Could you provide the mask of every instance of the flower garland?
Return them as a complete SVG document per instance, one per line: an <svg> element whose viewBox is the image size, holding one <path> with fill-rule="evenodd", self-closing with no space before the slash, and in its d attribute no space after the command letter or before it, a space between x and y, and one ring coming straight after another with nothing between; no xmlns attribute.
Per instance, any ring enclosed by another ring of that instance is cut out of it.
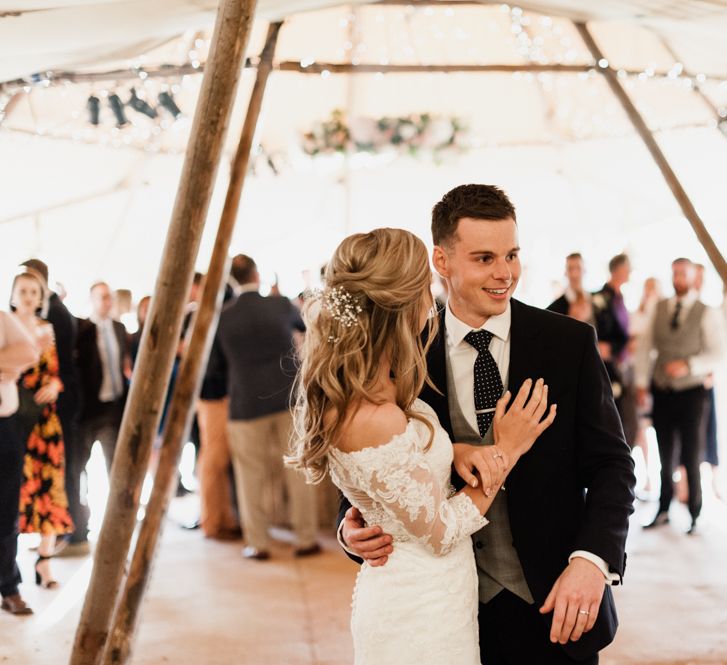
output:
<svg viewBox="0 0 727 665"><path fill-rule="evenodd" d="M302 137L302 149L309 157L325 154L352 152L362 152L377 153L393 150L412 155L425 152L436 155L449 150L463 150L467 148L466 128L459 118L439 116L426 113L415 113L404 116L394 117L387 116L377 119L361 117L355 117L348 120L342 110L334 110L329 119L316 123L310 131L304 133Z"/></svg>

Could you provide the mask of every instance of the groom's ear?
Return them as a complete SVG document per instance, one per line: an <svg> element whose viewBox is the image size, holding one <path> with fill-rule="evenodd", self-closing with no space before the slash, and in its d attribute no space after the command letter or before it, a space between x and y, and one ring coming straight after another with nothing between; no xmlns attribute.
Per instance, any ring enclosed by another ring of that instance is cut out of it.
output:
<svg viewBox="0 0 727 665"><path fill-rule="evenodd" d="M445 250L440 246L435 246L433 250L432 262L435 269L442 278L449 278L448 262L449 264L448 256Z"/></svg>

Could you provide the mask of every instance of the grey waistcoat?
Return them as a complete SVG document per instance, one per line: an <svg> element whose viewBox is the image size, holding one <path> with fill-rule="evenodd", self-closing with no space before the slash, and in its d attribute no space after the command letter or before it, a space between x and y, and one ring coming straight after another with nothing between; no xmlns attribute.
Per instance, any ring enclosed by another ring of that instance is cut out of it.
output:
<svg viewBox="0 0 727 665"><path fill-rule="evenodd" d="M475 554L478 571L480 602L487 603L505 588L531 605L534 600L527 584L517 552L513 547L505 491L499 491L486 516L490 523L472 536L475 547ZM473 429L460 409L449 360L447 357L447 391L449 411L455 442L479 445L492 445L494 441L492 426L483 438Z"/></svg>
<svg viewBox="0 0 727 665"><path fill-rule="evenodd" d="M665 366L670 360L686 359L703 351L702 328L702 321L706 308L704 304L698 301L694 303L685 317L683 315L679 326L676 330L672 330L670 324L672 316L670 315L667 300L662 300L657 306L654 323L653 339L654 347L658 353L654 370L654 383L657 388L681 391L704 385L705 375L690 375L680 378L670 378L665 371Z"/></svg>

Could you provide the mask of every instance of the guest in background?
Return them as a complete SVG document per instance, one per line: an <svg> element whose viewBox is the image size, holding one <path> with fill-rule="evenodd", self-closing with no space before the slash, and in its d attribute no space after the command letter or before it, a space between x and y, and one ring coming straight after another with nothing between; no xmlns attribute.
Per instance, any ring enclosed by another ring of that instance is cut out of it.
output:
<svg viewBox="0 0 727 665"><path fill-rule="evenodd" d="M50 290L46 308L47 312L41 315L52 324L57 354L59 377L63 387L56 403L56 410L61 424L66 461L70 460L79 445L78 421L81 408L81 393L75 355L77 340L77 321L62 302L65 293L61 286L59 293ZM73 474L71 464L65 463L65 487L69 504L78 505L80 492L78 481ZM49 267L42 261L34 257L26 261L22 265L39 273L48 285ZM58 543L57 552L64 547L67 541L63 540Z"/></svg>
<svg viewBox="0 0 727 665"><path fill-rule="evenodd" d="M175 376L178 364L186 352L187 347L191 336L191 327L201 299L204 276L202 273L195 272L189 294L184 317L177 354L177 361L175 361ZM190 430L190 440L194 446L195 450L195 466L197 466L200 449L199 430L196 416L195 415ZM184 488L182 487L180 478L180 493L183 493Z"/></svg>
<svg viewBox="0 0 727 665"><path fill-rule="evenodd" d="M184 351L188 333L201 299L204 276L202 273L194 272L193 281L191 286L182 326L180 348L177 354L181 357Z"/></svg>
<svg viewBox="0 0 727 665"><path fill-rule="evenodd" d="M130 289L123 288L119 289L116 289L112 298L113 302L112 309L110 314L113 319L123 322L131 314L133 301L132 292Z"/></svg>
<svg viewBox="0 0 727 665"><path fill-rule="evenodd" d="M711 466L712 474L712 485L713 491L717 497L721 498L719 483L719 463L716 404L714 386L714 375L710 374L705 384L707 404L706 405L703 423L705 442L704 460ZM705 266L701 264L695 264L695 278L694 289L700 298L704 286Z"/></svg>
<svg viewBox="0 0 727 665"><path fill-rule="evenodd" d="M629 281L631 270L630 262L626 254L619 254L610 260L609 265L610 279L599 292L593 294L593 308L600 352L612 383L613 393L622 423L626 441L632 448L636 439L638 426L635 389L633 383L633 363L628 347L629 337L629 314L624 302L622 287Z"/></svg>
<svg viewBox="0 0 727 665"><path fill-rule="evenodd" d="M19 507L19 532L24 533L39 533L41 537L35 569L36 584L49 589L58 586L51 573L50 560L54 556L57 536L73 531L65 488L65 457L63 433L56 409L56 403L64 387L59 377L56 343L52 342L41 353L38 363L23 373L19 380L20 388L32 403L27 418L27 428L21 427L21 435L26 447ZM37 315L44 309L47 286L42 276L31 268L15 277L12 288L11 307L30 336L37 337L48 328L52 337L52 326Z"/></svg>
<svg viewBox="0 0 727 665"><path fill-rule="evenodd" d="M113 300L110 288L105 282L98 282L90 288L92 316L79 322L77 349L77 359L82 388L83 402L80 425L80 445L70 460L75 478L80 479L88 462L93 444L96 440L100 441L108 471L111 466L126 399L129 379L131 375L131 359L128 346L128 336L123 324L111 318ZM77 528L70 542L78 546L79 552L88 549L88 508L79 502L75 507L71 501L71 515Z"/></svg>
<svg viewBox="0 0 727 665"><path fill-rule="evenodd" d="M695 271L694 264L689 259L679 258L672 263L672 276L675 295L658 303L653 320L644 332L636 360L636 383L641 404L645 403L649 385L652 385L654 427L656 431L662 469L660 499L658 513L645 528L659 527L669 521L668 513L673 495L672 479L676 441L681 443L681 458L685 464L689 493L688 501L691 518L690 534L695 533L702 505L700 468L703 440L703 421L706 404L705 381L722 357L723 346L720 321L716 311L704 306L693 289ZM653 373L651 367L653 354L655 358Z"/></svg>
<svg viewBox="0 0 727 665"><path fill-rule="evenodd" d="M132 367L135 365L139 350L145 322L147 317L151 300L151 296L144 296L139 302L137 306L137 322L138 326L136 331L130 336L130 342L129 342Z"/></svg>
<svg viewBox="0 0 727 665"><path fill-rule="evenodd" d="M631 356L635 358L640 345L642 336L652 320L657 303L662 299L662 289L659 280L653 277L645 279L642 295L638 309L630 314L630 332L629 349ZM638 425L635 444L642 452L646 473L644 485L637 492L637 496L643 496L638 493L643 492L647 494L651 492L649 449L647 435L648 428L652 425L650 405L639 406L637 402Z"/></svg>
<svg viewBox="0 0 727 665"><path fill-rule="evenodd" d="M568 316L593 325L594 319L591 295L583 288L583 280L585 273L584 262L581 253L572 253L566 257L565 275L569 284L562 295L548 306L548 310Z"/></svg>
<svg viewBox="0 0 727 665"><path fill-rule="evenodd" d="M217 363L209 362L205 372L196 409L200 447L198 458L198 468L200 503L200 516L198 522L186 526L186 528L201 527L205 537L222 540L237 540L243 536L234 508L233 487L230 476L231 457L227 431L227 422L229 410L229 400L227 394L227 376L225 370ZM234 297L231 275L230 280L225 286L223 303L229 303ZM215 336L210 357L215 357L217 353Z"/></svg>
<svg viewBox="0 0 727 665"><path fill-rule="evenodd" d="M25 602L18 591L22 579L16 562L18 533L18 501L22 484L25 450L26 446L19 433L16 413L19 405L17 382L22 372L39 361L40 351L51 343L50 331L42 331L42 337L32 338L14 315L0 311L0 590L2 609L14 615L32 615L32 610Z"/></svg>
<svg viewBox="0 0 727 665"><path fill-rule="evenodd" d="M299 312L287 298L276 296L265 298L259 294L260 279L255 262L249 256L237 255L232 262L232 274L237 284L237 298L223 308L216 337L215 354L209 362L225 371L230 399L228 430L240 510L247 544L243 551L243 557L264 561L269 558L268 518L263 502L265 482L270 472L269 465L273 460L285 477L296 541L295 556L306 556L321 552L316 540L317 525L316 496L313 486L307 486L303 476L288 468L282 471L282 460L292 433L292 417L290 411L290 396L296 372L294 353L293 330L304 332L305 328Z"/></svg>

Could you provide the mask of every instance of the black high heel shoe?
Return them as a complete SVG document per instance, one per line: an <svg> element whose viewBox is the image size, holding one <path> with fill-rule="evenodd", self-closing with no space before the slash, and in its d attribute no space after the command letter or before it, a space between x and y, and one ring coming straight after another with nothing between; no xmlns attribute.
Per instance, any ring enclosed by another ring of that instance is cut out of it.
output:
<svg viewBox="0 0 727 665"><path fill-rule="evenodd" d="M58 587L59 585L57 581L52 579L44 579L38 569L38 565L43 561L52 559L52 556L47 556L39 555L36 561L35 566L35 581L36 585L40 586L45 589L53 589Z"/></svg>

